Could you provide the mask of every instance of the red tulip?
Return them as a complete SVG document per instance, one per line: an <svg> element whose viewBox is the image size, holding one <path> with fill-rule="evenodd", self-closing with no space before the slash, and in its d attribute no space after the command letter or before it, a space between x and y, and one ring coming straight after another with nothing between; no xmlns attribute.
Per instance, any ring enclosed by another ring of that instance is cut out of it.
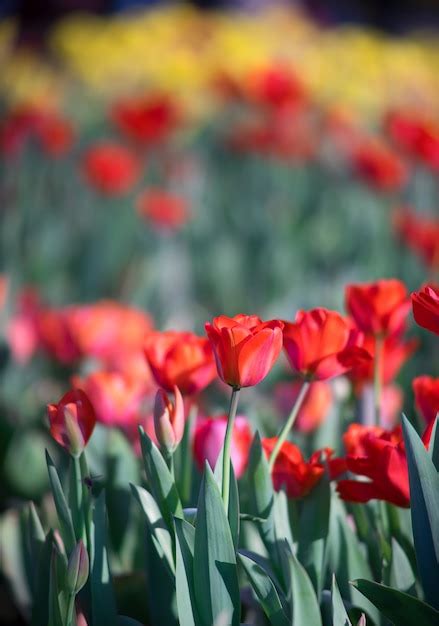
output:
<svg viewBox="0 0 439 626"><path fill-rule="evenodd" d="M347 469L352 473L367 477L369 481L358 481L350 479L339 481L337 488L342 499L355 502L366 502L372 499L377 499L389 502L401 507L410 507L410 496L407 463L403 439L400 427L392 431L388 431L377 427L364 427L357 424L351 426L343 438L348 451L346 458Z"/></svg>
<svg viewBox="0 0 439 626"><path fill-rule="evenodd" d="M395 214L394 221L394 225L397 232L406 245L410 248L422 258L427 266L433 269L439 268L439 219L422 215L407 209L401 209Z"/></svg>
<svg viewBox="0 0 439 626"><path fill-rule="evenodd" d="M412 294L413 315L418 325L436 334L439 334L439 286L429 284L419 291Z"/></svg>
<svg viewBox="0 0 439 626"><path fill-rule="evenodd" d="M174 403L172 403L164 390L160 389L157 392L154 407L154 425L156 437L160 445L168 454L172 454L178 446L184 434L185 419L183 398L178 388L174 386Z"/></svg>
<svg viewBox="0 0 439 626"><path fill-rule="evenodd" d="M186 223L189 217L189 213L187 203L183 197L166 191L159 188L149 188L140 194L137 199L136 204L137 210L140 215L150 221L158 229L166 231L173 231L177 230Z"/></svg>
<svg viewBox="0 0 439 626"><path fill-rule="evenodd" d="M50 431L53 438L73 456L79 456L91 437L96 421L94 409L87 395L81 389L75 389L66 393L57 404L49 404L47 408L50 425Z"/></svg>
<svg viewBox="0 0 439 626"><path fill-rule="evenodd" d="M373 283L355 284L349 285L346 289L346 307L359 329L367 334L382 335L397 334L403 329L410 307L406 286L401 281L394 279L382 279Z"/></svg>
<svg viewBox="0 0 439 626"><path fill-rule="evenodd" d="M111 117L116 126L127 138L132 139L144 145L154 144L165 140L181 123L181 112L174 100L163 94L153 94L145 97L127 99L116 104L111 111Z"/></svg>
<svg viewBox="0 0 439 626"><path fill-rule="evenodd" d="M370 357L366 351L360 347L362 336L346 318L342 317L339 313L322 308L318 308L307 312L299 310L293 323L285 322L283 331L285 352L292 367L295 371L307 379L326 380L344 373Z"/></svg>
<svg viewBox="0 0 439 626"><path fill-rule="evenodd" d="M418 411L427 423L434 421L439 411L439 378L434 378L430 376L419 376L413 380L412 384L415 397L415 403Z"/></svg>
<svg viewBox="0 0 439 626"><path fill-rule="evenodd" d="M277 64L272 66L258 68L247 75L244 87L245 95L250 102L268 107L278 108L287 106L290 108L296 109L303 106L308 99L305 87L296 75L288 67Z"/></svg>
<svg viewBox="0 0 439 626"><path fill-rule="evenodd" d="M382 348L380 362L380 376L383 385L388 385L395 379L401 368L412 355L418 346L418 341L414 339L406 341L397 336L392 335L384 338L382 344ZM373 358L369 361L365 361L353 367L349 373L349 378L353 381L358 392L366 385L373 383L374 375L374 361L376 346L376 337L372 335L367 335L364 340L363 347Z"/></svg>
<svg viewBox="0 0 439 626"><path fill-rule="evenodd" d="M142 404L145 394L145 388L143 380L128 377L119 372L96 371L90 374L85 378L74 377L72 383L83 388L93 404L96 414L96 419L101 423L114 426L125 426L134 421L140 421L142 414Z"/></svg>
<svg viewBox="0 0 439 626"><path fill-rule="evenodd" d="M307 495L320 480L324 472L324 466L314 460L306 463L299 448L294 444L286 440L282 445L276 459L272 472L272 476L274 488L278 491L285 487L288 498L299 498ZM276 443L277 438L262 439L263 449L268 459Z"/></svg>
<svg viewBox="0 0 439 626"><path fill-rule="evenodd" d="M381 142L372 140L366 140L355 149L352 155L353 166L357 173L368 183L379 190L386 191L392 191L397 190L403 186L406 182L408 177L408 168L404 161L399 157L397 153Z"/></svg>
<svg viewBox="0 0 439 626"><path fill-rule="evenodd" d="M214 352L219 376L226 383L234 388L253 386L262 381L270 371L278 357L282 348L282 322L275 320L264 322L257 316L248 316L241 314L232 318L221 316L214 318L212 323L206 323L205 328Z"/></svg>
<svg viewBox="0 0 439 626"><path fill-rule="evenodd" d="M223 416L198 418L193 439L193 452L195 460L201 472L204 468L205 459L207 460L212 468L214 468L223 444L227 425L227 415L221 415ZM237 416L235 419L232 433L231 452L231 458L235 474L237 478L241 477L247 467L249 452L252 440L252 434L247 419L243 416Z"/></svg>
<svg viewBox="0 0 439 626"><path fill-rule="evenodd" d="M299 432L308 433L312 432L317 429L327 416L331 408L333 401L333 394L330 384L324 381L316 381L311 384L302 403L293 427ZM296 400L302 386L298 381L291 383L281 383L276 386L274 393L276 403L283 417L287 418Z"/></svg>
<svg viewBox="0 0 439 626"><path fill-rule="evenodd" d="M174 386L178 387L183 395L190 395L198 393L204 389L215 378L215 365L212 350L207 339L188 332L167 331L163 332L152 332L147 335L144 347L145 356L158 385L162 387L169 392L173 391Z"/></svg>
<svg viewBox="0 0 439 626"><path fill-rule="evenodd" d="M111 141L102 141L89 148L84 156L83 165L83 170L86 178L93 187L102 193L107 195L114 196L122 195L128 193L136 183L140 175L140 163L136 155L130 150L124 146Z"/></svg>

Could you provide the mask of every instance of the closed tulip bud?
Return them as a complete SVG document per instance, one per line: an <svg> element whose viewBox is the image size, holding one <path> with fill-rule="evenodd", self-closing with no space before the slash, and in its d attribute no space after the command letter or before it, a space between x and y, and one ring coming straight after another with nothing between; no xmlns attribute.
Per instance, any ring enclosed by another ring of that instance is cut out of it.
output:
<svg viewBox="0 0 439 626"><path fill-rule="evenodd" d="M167 394L163 389L159 389L156 395L154 409L154 425L156 437L161 447L167 453L172 455L183 437L185 423L184 406L183 399L178 387L174 386L173 390L174 396L174 403L171 402Z"/></svg>
<svg viewBox="0 0 439 626"><path fill-rule="evenodd" d="M68 592L76 595L84 586L88 578L89 572L89 559L87 551L81 539L76 545L70 556L67 567L66 584Z"/></svg>
<svg viewBox="0 0 439 626"><path fill-rule="evenodd" d="M68 392L61 399L58 404L52 404L48 405L48 415L50 423L50 431L53 438L61 445L73 456L79 456L86 445L93 431L96 422L95 413L92 405L86 394L82 390L76 389Z"/></svg>

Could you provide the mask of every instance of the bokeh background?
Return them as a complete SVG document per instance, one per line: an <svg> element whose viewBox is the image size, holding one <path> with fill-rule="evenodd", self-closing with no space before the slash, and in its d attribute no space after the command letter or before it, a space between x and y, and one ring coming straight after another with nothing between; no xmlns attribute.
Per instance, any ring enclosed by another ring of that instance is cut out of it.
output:
<svg viewBox="0 0 439 626"><path fill-rule="evenodd" d="M117 382L96 382L100 394L123 404L133 392L139 409L106 424L130 432L149 415L154 388L137 340L146 329L189 329L202 334L205 321L218 314L255 313L264 318L293 318L297 309L324 306L342 311L345 284L393 276L404 280L409 291L437 278L439 267L439 72L438 9L435 0L388 2L317 0L275 5L268 2L170 4L96 0L0 1L0 265L1 277L0 440L0 506L3 534L23 499L43 500L47 485L43 449L49 445L44 406L67 390L73 376L117 375ZM438 372L439 355L420 329L410 328L407 336L420 339L419 347L400 371L398 366L389 383L399 384L396 408L414 413L410 381L415 375ZM99 336L103 328L118 347L110 355L78 348L78 338ZM274 412L272 396L249 395L245 409L265 419ZM5 620L19 620L13 605L0 599ZM97 471L106 441L101 433L95 441ZM224 411L225 396L221 387L209 393ZM281 363L268 387L287 377ZM400 357L401 367L410 351Z"/></svg>

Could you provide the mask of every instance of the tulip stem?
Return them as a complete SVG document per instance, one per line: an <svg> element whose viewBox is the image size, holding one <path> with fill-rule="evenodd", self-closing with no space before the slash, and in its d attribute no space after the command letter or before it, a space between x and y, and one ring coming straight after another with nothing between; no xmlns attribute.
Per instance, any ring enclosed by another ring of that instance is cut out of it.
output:
<svg viewBox="0 0 439 626"><path fill-rule="evenodd" d="M234 422L237 410L239 394L240 388L233 387L232 391L229 410L227 425L224 442L222 472L222 497L226 513L228 513L230 486L230 467L231 445L233 432Z"/></svg>
<svg viewBox="0 0 439 626"><path fill-rule="evenodd" d="M305 380L302 384L301 388L287 420L281 430L277 438L277 441L270 456L268 464L270 473L272 472L276 459L283 444L287 438L288 434L293 426L303 402L311 383Z"/></svg>
<svg viewBox="0 0 439 626"><path fill-rule="evenodd" d="M84 531L83 500L83 490L80 457L74 456L71 459L70 491L70 496L73 521L77 541L78 539L84 539L83 535Z"/></svg>
<svg viewBox="0 0 439 626"><path fill-rule="evenodd" d="M381 407L382 385L382 362L383 342L383 338L379 336L376 336L375 343L374 372L374 417L375 425L380 425L381 419Z"/></svg>
<svg viewBox="0 0 439 626"><path fill-rule="evenodd" d="M182 455L181 453L181 465L180 469L181 475L181 484L180 491L183 502L187 504L189 501L191 496L192 482L192 462L193 457L191 452L192 436L193 427L198 413L198 408L196 404L193 404L190 409L188 419L185 426L185 430L181 446Z"/></svg>
<svg viewBox="0 0 439 626"><path fill-rule="evenodd" d="M66 610L66 617L65 626L72 626L73 622L73 617L75 605L75 594L73 593L69 593L68 596Z"/></svg>

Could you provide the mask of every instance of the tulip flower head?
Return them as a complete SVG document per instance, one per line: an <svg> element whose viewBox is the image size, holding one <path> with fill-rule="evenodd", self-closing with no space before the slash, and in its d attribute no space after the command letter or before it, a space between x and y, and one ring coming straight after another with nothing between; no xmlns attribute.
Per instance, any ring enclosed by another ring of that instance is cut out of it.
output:
<svg viewBox="0 0 439 626"><path fill-rule="evenodd" d="M421 290L412 294L413 315L418 325L436 334L439 334L439 286L431 284L428 284Z"/></svg>
<svg viewBox="0 0 439 626"><path fill-rule="evenodd" d="M159 389L156 395L154 407L154 426L156 438L162 448L168 455L172 455L178 446L183 436L185 423L184 407L183 398L177 386L174 386L174 403L172 403L167 394L163 389Z"/></svg>
<svg viewBox="0 0 439 626"><path fill-rule="evenodd" d="M434 378L430 376L419 376L413 380L412 385L415 397L415 402L417 410L428 424L434 421L439 412L439 378Z"/></svg>
<svg viewBox="0 0 439 626"><path fill-rule="evenodd" d="M403 330L410 307L406 286L401 281L394 279L383 279L373 283L357 284L349 285L346 290L346 307L359 329L368 335L385 336L399 333Z"/></svg>
<svg viewBox="0 0 439 626"><path fill-rule="evenodd" d="M66 393L57 404L49 404L47 408L50 425L50 431L53 438L73 456L79 456L86 445L92 434L96 421L95 413L92 405L86 394L81 389L75 389Z"/></svg>
<svg viewBox="0 0 439 626"><path fill-rule="evenodd" d="M207 322L205 328L214 352L218 373L223 381L235 389L257 385L266 377L277 359L282 348L282 333L283 323L278 320L263 322L259 317L240 314L232 318L221 316L215 318L211 323Z"/></svg>
<svg viewBox="0 0 439 626"><path fill-rule="evenodd" d="M371 359L370 355L361 346L363 336L349 321L337 312L321 308L317 308L310 311L299 311L294 322L285 322L283 331L285 352L293 370L306 379L321 380L326 380L345 373L353 367Z"/></svg>

